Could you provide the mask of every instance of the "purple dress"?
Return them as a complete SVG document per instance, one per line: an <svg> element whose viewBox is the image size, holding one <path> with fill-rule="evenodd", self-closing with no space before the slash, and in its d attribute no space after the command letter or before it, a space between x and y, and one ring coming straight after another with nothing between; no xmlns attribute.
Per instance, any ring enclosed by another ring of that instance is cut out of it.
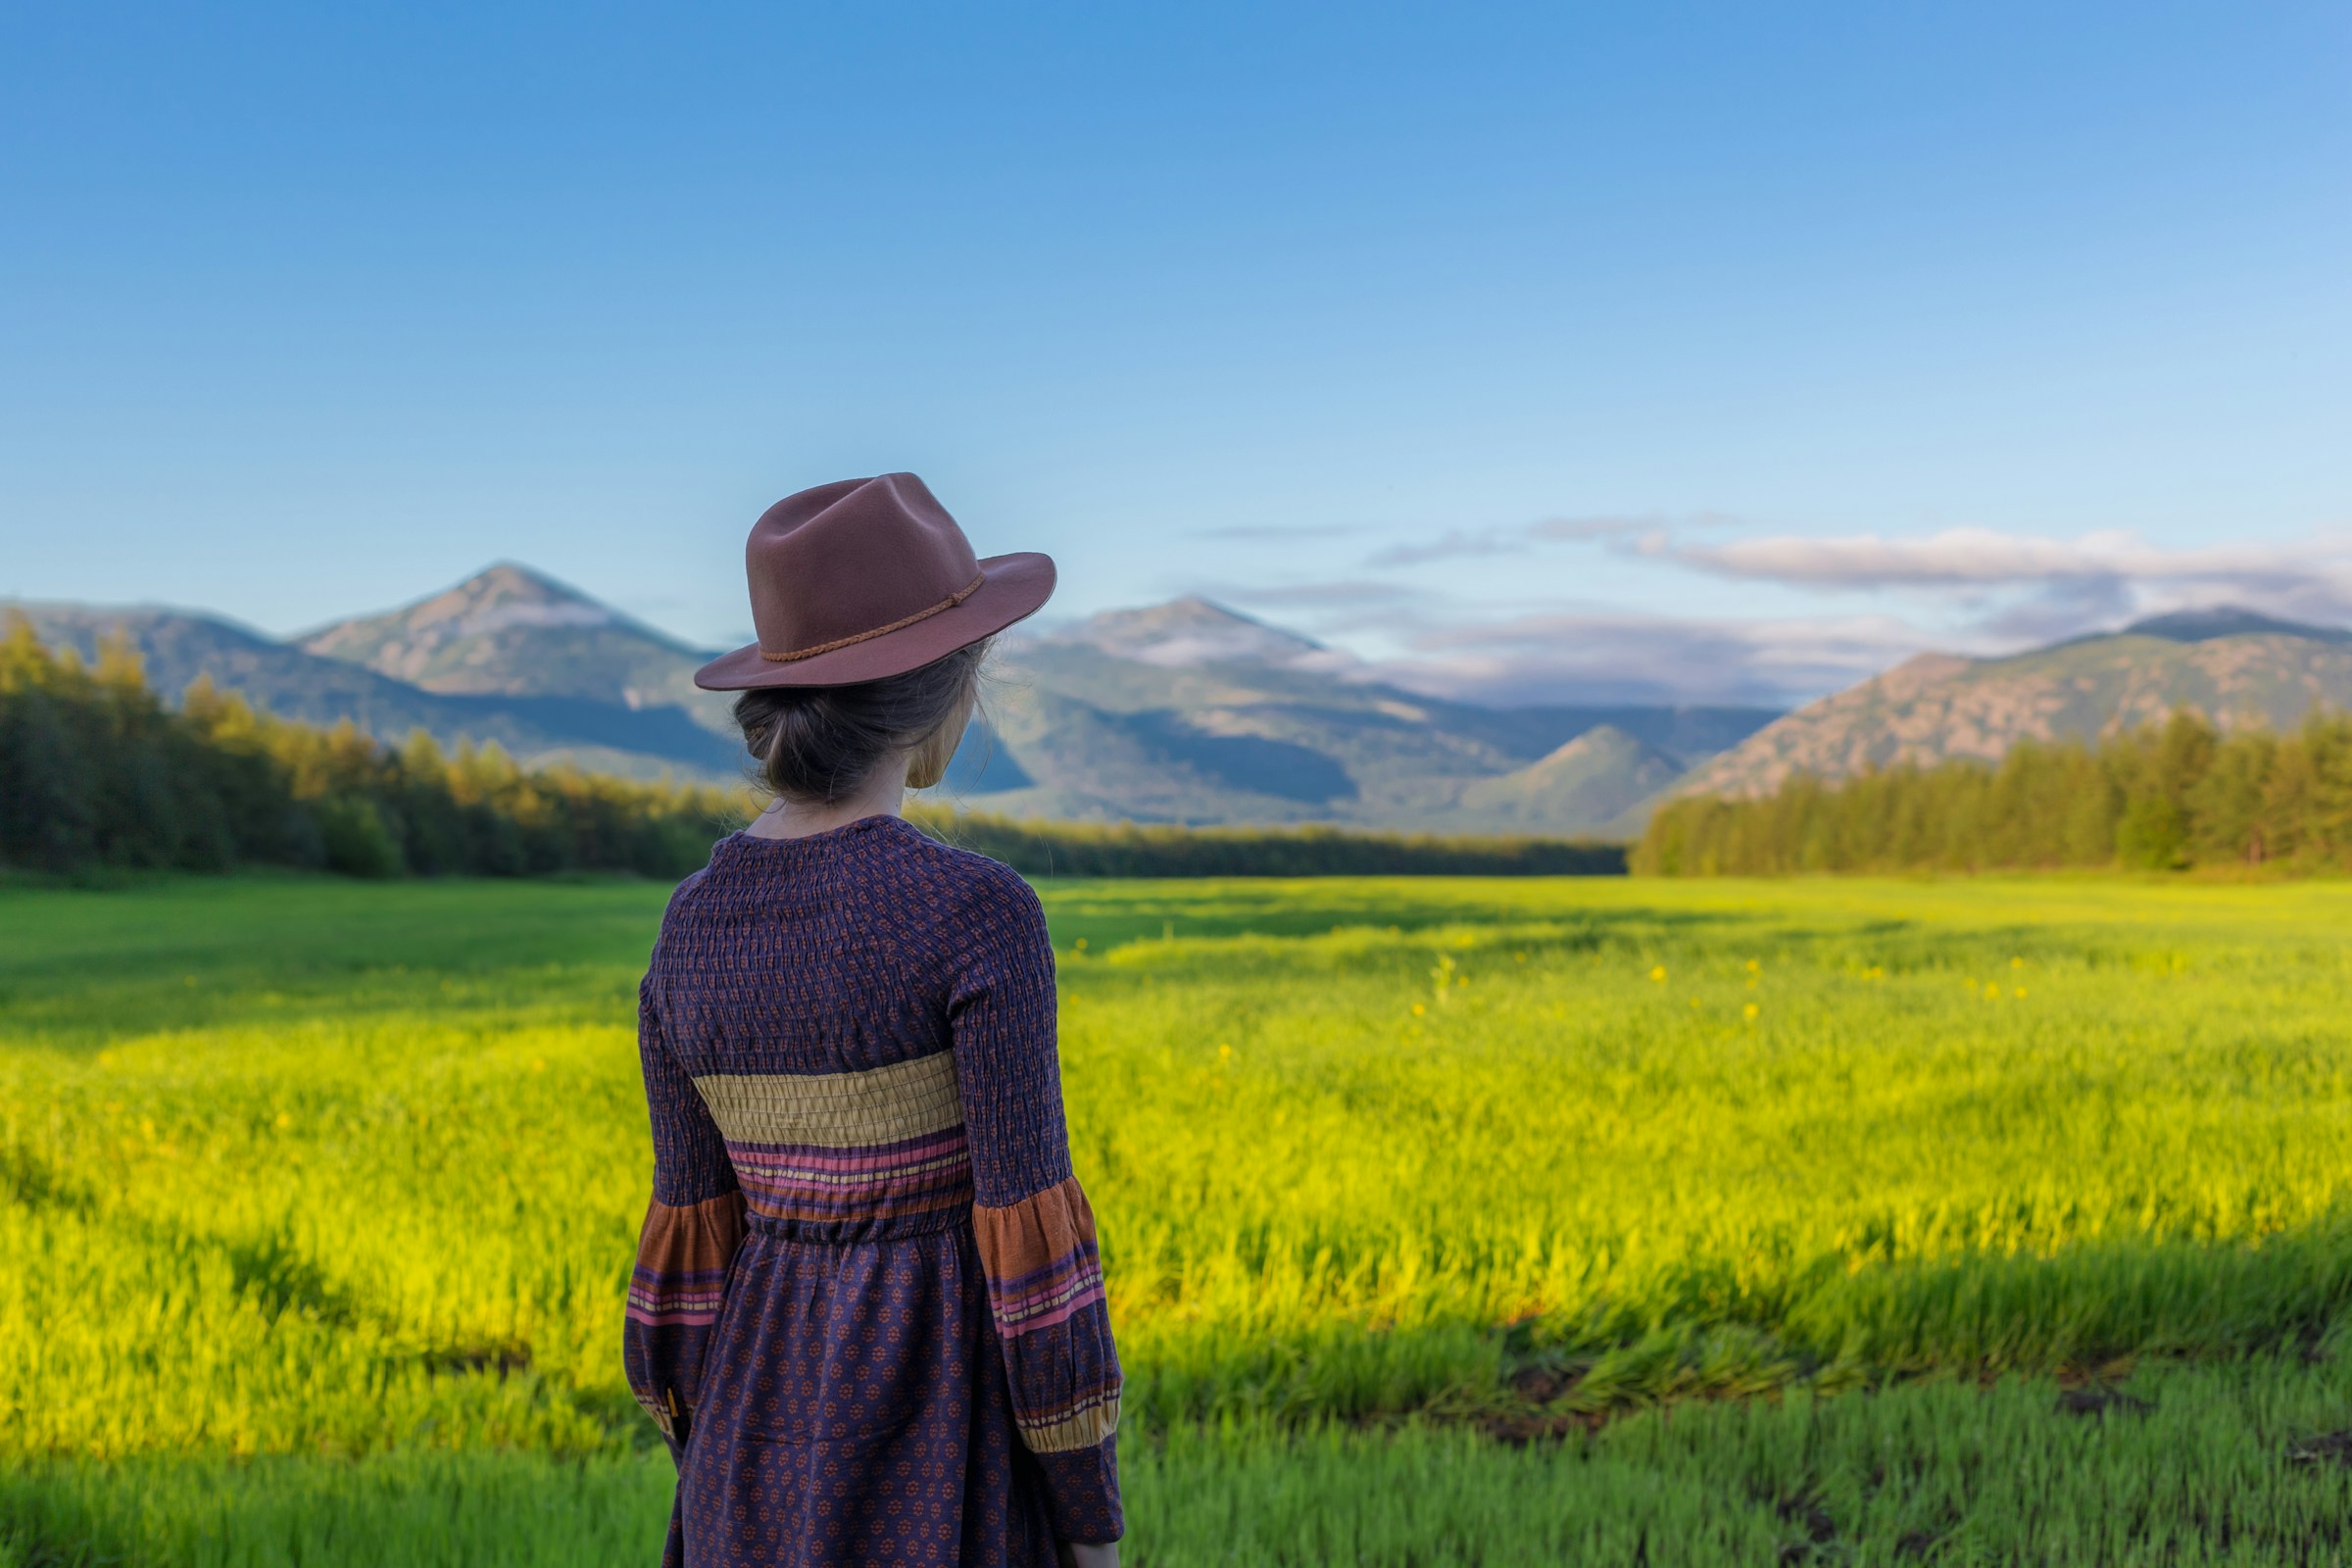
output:
<svg viewBox="0 0 2352 1568"><path fill-rule="evenodd" d="M875 816L800 840L729 836L672 898L640 993L640 1043L656 1153L654 1190L629 1295L623 1355L630 1388L666 1436L680 1470L665 1565L1054 1564L1055 1539L1108 1543L1123 1533L1113 1446L1120 1389L1090 1208L1070 1169L1056 1057L1054 958L1039 900L1014 871L991 859L933 842L898 817Z"/></svg>

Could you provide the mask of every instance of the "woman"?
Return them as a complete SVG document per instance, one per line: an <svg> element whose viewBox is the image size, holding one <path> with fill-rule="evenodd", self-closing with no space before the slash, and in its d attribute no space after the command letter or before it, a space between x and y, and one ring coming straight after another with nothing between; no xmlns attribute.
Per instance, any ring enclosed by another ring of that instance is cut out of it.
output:
<svg viewBox="0 0 2352 1568"><path fill-rule="evenodd" d="M1055 576L1045 555L980 559L919 479L905 473L821 486L778 502L753 528L747 556L757 642L703 668L699 686L743 692L734 711L775 800L748 829L724 839L671 899L640 996L641 1050L656 1153L655 1186L629 1295L624 1357L631 1389L667 1438L680 1472L664 1562L702 1567L852 1564L1112 1565L1123 1525L1113 1447L1120 1390L1090 1209L1070 1168L1055 1054L1054 956L1036 894L1007 866L929 840L897 815L905 789L938 783L969 717L986 640L1045 603Z"/></svg>

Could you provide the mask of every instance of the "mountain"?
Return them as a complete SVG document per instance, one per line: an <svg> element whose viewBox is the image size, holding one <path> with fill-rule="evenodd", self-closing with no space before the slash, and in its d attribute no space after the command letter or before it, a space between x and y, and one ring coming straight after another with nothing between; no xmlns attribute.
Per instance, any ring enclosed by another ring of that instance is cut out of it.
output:
<svg viewBox="0 0 2352 1568"><path fill-rule="evenodd" d="M1768 793L1795 772L1841 780L1873 766L1936 763L1958 757L1994 760L2020 740L2087 740L2160 720L2179 708L2194 709L2223 729L2293 727L2316 707L2352 708L2352 631L2281 621L2233 607L2152 617L2110 634L2081 638L2016 656L1982 661L1929 654L1778 720L1693 772L1674 792L1750 796Z"/></svg>
<svg viewBox="0 0 2352 1568"><path fill-rule="evenodd" d="M2352 629L2315 626L2281 619L2240 607L2227 606L2168 612L2141 619L2126 627L2121 635L2138 635L2184 643L2206 642L2231 636L2276 635L2328 643L2352 644Z"/></svg>
<svg viewBox="0 0 2352 1568"><path fill-rule="evenodd" d="M1638 811L1644 803L1665 790L1687 771L1682 762L1614 725L1600 724L1575 737L1531 765L1500 776L1472 782L1461 793L1454 826L1501 832L1543 832L1563 821L1607 825Z"/></svg>
<svg viewBox="0 0 2352 1568"><path fill-rule="evenodd" d="M1422 696L1376 680L1350 656L1199 598L1105 613L1051 633L1006 636L992 666L985 714L957 753L942 795L979 809L1081 819L1213 823L1329 822L1379 828L1575 834L1639 827L1639 808L1693 765L1750 736L1777 714L1740 708L1490 708ZM495 741L527 763L565 760L633 776L740 777L729 695L699 692L691 677L707 655L525 566L502 563L448 590L391 612L336 622L282 644L212 617L169 611L27 606L43 635L89 652L114 627L129 634L159 691L174 696L201 672L279 715L323 724L346 718L388 740L421 728L445 743Z"/></svg>
<svg viewBox="0 0 2352 1568"><path fill-rule="evenodd" d="M437 694L352 663L316 655L216 618L174 611L22 603L11 608L26 615L43 640L94 660L100 641L120 631L143 659L150 686L172 700L201 675L280 717L325 726L348 718L359 728L391 742L422 729L444 745L494 742L532 766L568 760L586 768L645 779L668 773L712 779L733 778L735 749L671 706L638 709L578 697L500 697Z"/></svg>
<svg viewBox="0 0 2352 1568"><path fill-rule="evenodd" d="M696 689L693 672L713 655L684 644L529 567L502 562L450 589L392 612L334 623L303 636L298 645L307 653L364 667L430 692L448 695L559 698L616 704L631 710L675 707L714 734L731 735L727 698Z"/></svg>

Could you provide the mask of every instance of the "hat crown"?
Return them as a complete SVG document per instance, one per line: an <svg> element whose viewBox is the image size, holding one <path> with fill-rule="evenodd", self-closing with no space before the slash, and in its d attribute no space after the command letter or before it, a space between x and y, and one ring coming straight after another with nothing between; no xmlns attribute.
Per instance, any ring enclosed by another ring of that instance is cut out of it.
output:
<svg viewBox="0 0 2352 1568"><path fill-rule="evenodd" d="M959 526L917 475L904 472L828 483L796 493L770 507L754 524L747 546L747 570L759 649L769 660L796 660L880 634L951 608L979 587L983 575L974 552Z"/></svg>

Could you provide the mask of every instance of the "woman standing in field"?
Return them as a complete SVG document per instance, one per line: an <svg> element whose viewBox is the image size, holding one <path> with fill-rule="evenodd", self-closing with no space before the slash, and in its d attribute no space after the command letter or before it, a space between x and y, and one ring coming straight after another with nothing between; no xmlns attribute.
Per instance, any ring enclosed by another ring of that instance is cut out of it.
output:
<svg viewBox="0 0 2352 1568"><path fill-rule="evenodd" d="M672 898L640 993L641 1051L656 1152L655 1185L629 1295L624 1354L630 1387L668 1440L680 1474L664 1563L710 1567L849 1564L1114 1565L1122 1522L1113 1446L1120 1392L1090 1207L1071 1171L1057 1071L1053 953L1036 894L1005 865L927 839L898 815L905 789L938 783L972 711L986 640L1045 603L1055 575L1045 555L976 557L956 522L911 473L819 486L777 503L754 526L747 555L758 642L706 665L698 685L743 692L734 711L775 800L748 829L725 838Z"/></svg>

